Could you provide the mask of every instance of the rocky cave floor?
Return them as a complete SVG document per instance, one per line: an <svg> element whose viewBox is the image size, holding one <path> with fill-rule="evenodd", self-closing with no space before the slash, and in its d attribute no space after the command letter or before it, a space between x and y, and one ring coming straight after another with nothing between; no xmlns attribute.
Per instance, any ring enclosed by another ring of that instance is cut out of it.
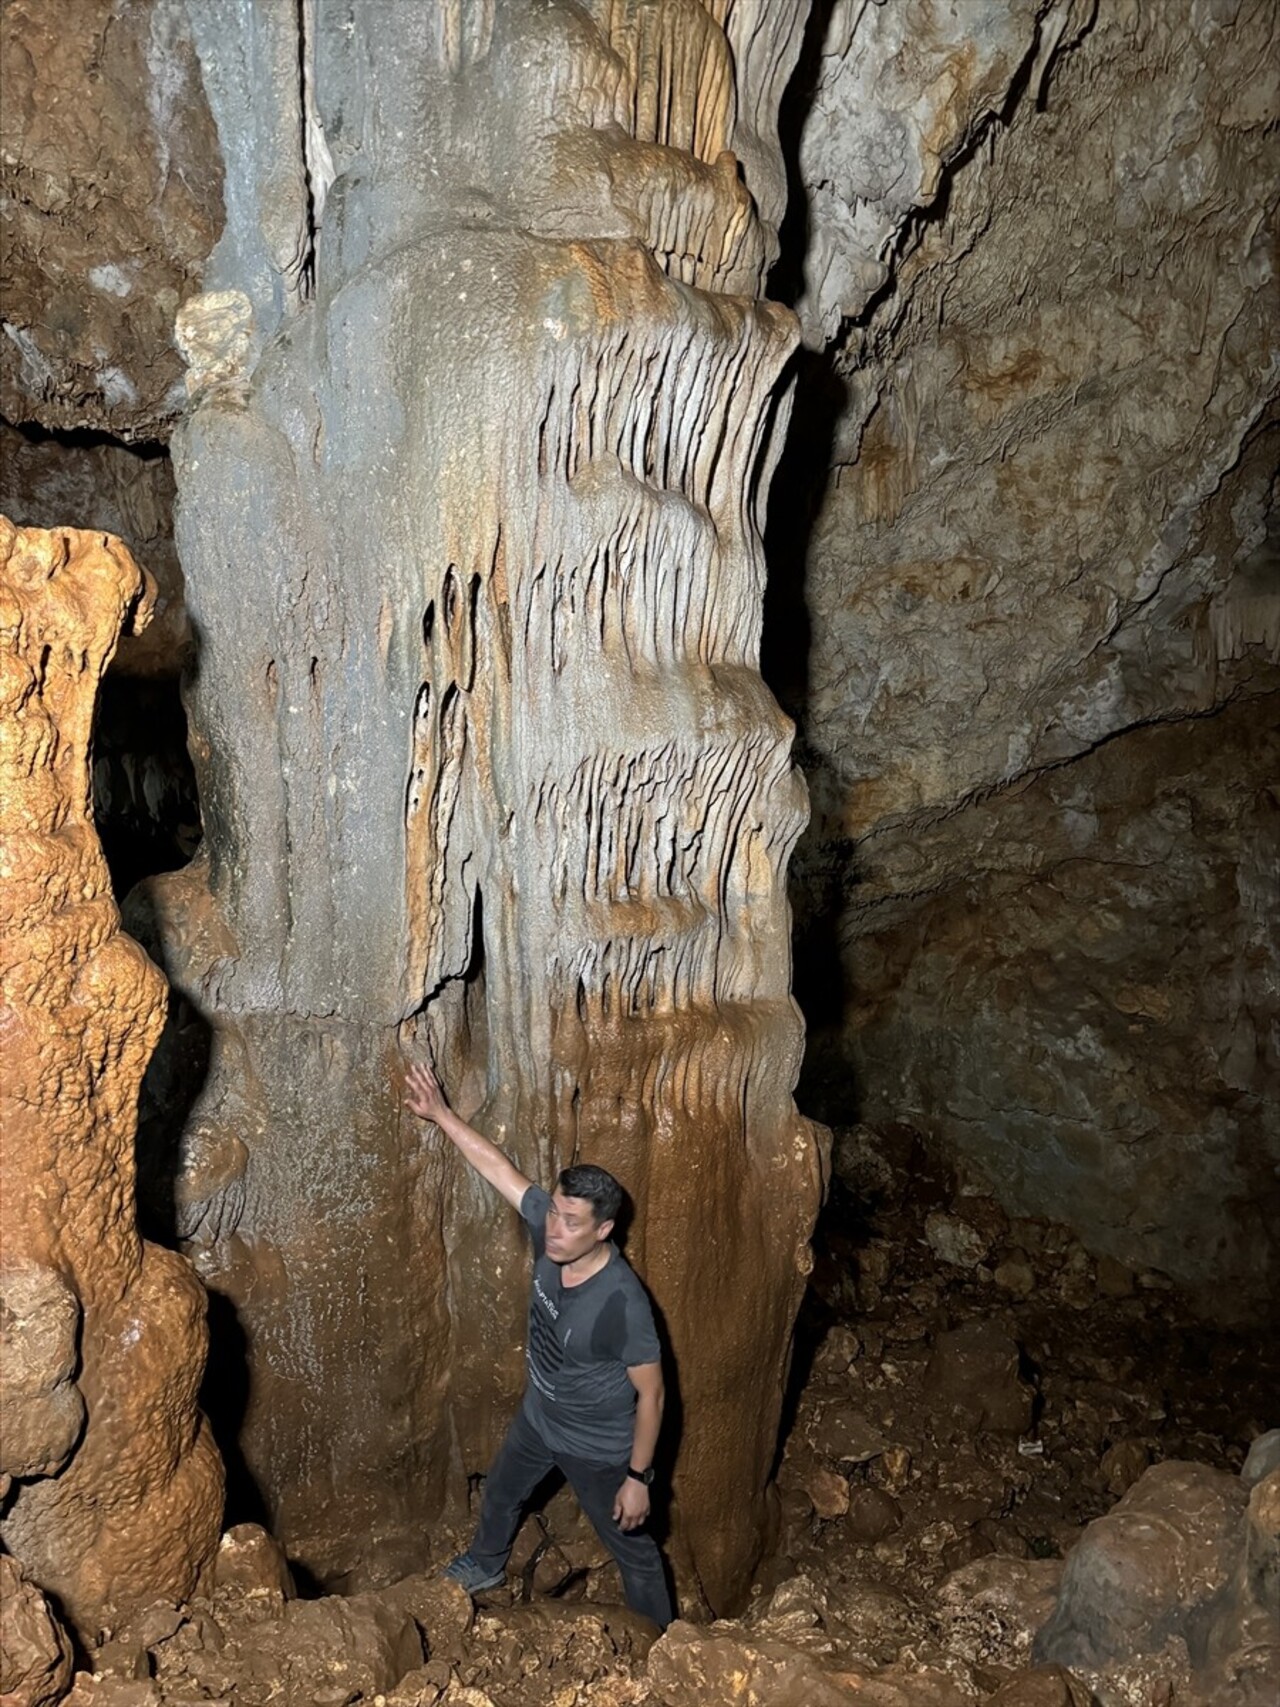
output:
<svg viewBox="0 0 1280 1707"><path fill-rule="evenodd" d="M1280 1638L1244 1579L1276 1589L1280 1435L1249 1445L1276 1421L1277 1347L1213 1330L1188 1315L1165 1279L1092 1259L1063 1226L1007 1219L990 1197L967 1190L925 1157L908 1130L838 1133L835 1176L801 1328L785 1450L778 1470L781 1534L740 1620L676 1625L660 1643L618 1606L619 1580L565 1492L522 1530L507 1587L472 1606L456 1587L428 1574L359 1597L294 1600L282 1561L263 1532L244 1525L224 1537L213 1594L186 1607L157 1606L86 1659L68 1700L76 1707L195 1707L195 1703L376 1703L384 1707L711 1707L724 1700L755 1707L953 1707L989 1701L1003 1707L1250 1707L1276 1701ZM1073 1589L1060 1591L1065 1558L1088 1526L1125 1497L1133 1522L1090 1530ZM1038 1662L1032 1638L1053 1615L1060 1651L1084 1657L1070 1668ZM439 1536L441 1563L463 1538Z"/></svg>

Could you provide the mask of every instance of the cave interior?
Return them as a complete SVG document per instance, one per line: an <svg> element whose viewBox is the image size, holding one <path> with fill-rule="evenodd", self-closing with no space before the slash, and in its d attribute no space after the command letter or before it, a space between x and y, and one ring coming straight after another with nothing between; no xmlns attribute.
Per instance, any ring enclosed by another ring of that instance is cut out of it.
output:
<svg viewBox="0 0 1280 1707"><path fill-rule="evenodd" d="M0 1696L19 1707L381 1702L388 1707L1273 1707L1280 1690L1280 325L1280 13L1265 0L10 0L0 10L0 593L5 1044L0 1197ZM404 1102L404 1073L433 1062L453 1106L540 1183L579 1160L610 1167L628 1193L617 1237L655 1303L667 1393L652 1516L681 1614L662 1636L624 1607L618 1570L564 1488L528 1516L501 1586L472 1600L438 1572L464 1544L522 1384L529 1259L519 1219Z"/></svg>

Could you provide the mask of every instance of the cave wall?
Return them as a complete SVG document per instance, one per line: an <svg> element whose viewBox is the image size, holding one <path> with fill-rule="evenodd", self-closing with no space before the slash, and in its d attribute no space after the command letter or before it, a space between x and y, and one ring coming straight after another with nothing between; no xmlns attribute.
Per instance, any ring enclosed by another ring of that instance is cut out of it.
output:
<svg viewBox="0 0 1280 1707"><path fill-rule="evenodd" d="M172 319L180 303L199 289L203 265L224 223L221 160L184 7L164 0L11 0L0 16L0 173L6 221L0 292L0 411L11 423L32 422L49 431L100 429L129 442L161 439L183 404L182 361L172 341Z"/></svg>
<svg viewBox="0 0 1280 1707"><path fill-rule="evenodd" d="M5 1066L0 1096L0 1389L5 1417L0 1459L0 1536L85 1638L160 1597L186 1598L213 1554L222 1514L223 1472L208 1425L196 1407L206 1347L205 1293L182 1256L140 1238L136 1227L134 1132L139 1083L162 1023L167 990L157 969L123 933L90 807L90 738L98 683L126 620L145 625L156 590L117 539L84 531L19 529L0 516L0 831L3 835L0 970Z"/></svg>
<svg viewBox="0 0 1280 1707"><path fill-rule="evenodd" d="M778 526L781 572L803 580L808 632L770 675L799 721L815 816L795 866L798 990L811 1027L802 1097L824 1119L906 1119L988 1177L1014 1211L1063 1217L1100 1253L1163 1270L1214 1310L1246 1313L1274 1293L1277 1158L1275 745L1280 609L1274 534L1277 326L1273 255L1277 191L1275 9L1246 3L967 5L836 5L808 68L812 104L799 142L809 221L799 308L813 356L808 454L826 470L803 560Z"/></svg>

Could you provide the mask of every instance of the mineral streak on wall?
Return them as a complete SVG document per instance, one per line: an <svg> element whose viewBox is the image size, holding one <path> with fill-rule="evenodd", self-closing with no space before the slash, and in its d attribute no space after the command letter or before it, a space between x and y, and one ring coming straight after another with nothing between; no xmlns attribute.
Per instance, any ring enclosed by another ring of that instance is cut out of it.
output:
<svg viewBox="0 0 1280 1707"><path fill-rule="evenodd" d="M398 1107L401 1063L430 1049L457 1104L541 1180L577 1156L615 1168L635 1198L628 1250L655 1293L674 1351L675 1555L687 1589L722 1607L742 1593L768 1526L767 1478L820 1183L819 1144L791 1102L803 1037L790 991L785 866L806 811L785 721L757 675L763 570L758 518L785 422L792 316L759 300L783 205L776 106L799 45L802 7L641 3L309 6L288 52L293 6L234 12L214 0L188 0L194 37L225 160L228 205L239 208L179 324L194 405L175 441L179 544L201 650L191 706L207 836L201 863L149 889L150 937L187 1002L168 1044L209 1066L178 1147L179 1230L243 1331L254 1375L240 1434L247 1467L292 1555L333 1585L415 1565L426 1530L495 1451L520 1389L527 1250L511 1213ZM242 80L249 60L280 67L272 104Z"/></svg>
<svg viewBox="0 0 1280 1707"><path fill-rule="evenodd" d="M185 1598L216 1545L222 1509L222 1465L196 1404L206 1345L204 1292L182 1257L141 1240L136 1230L133 1149L138 1085L164 1019L164 979L122 931L90 809L89 744L97 687L126 620L146 621L154 588L117 539L69 529L18 529L0 519L0 991L5 1063L0 1088L0 1387L4 1416L0 1477L5 1489L2 1540L85 1634L158 1597Z"/></svg>

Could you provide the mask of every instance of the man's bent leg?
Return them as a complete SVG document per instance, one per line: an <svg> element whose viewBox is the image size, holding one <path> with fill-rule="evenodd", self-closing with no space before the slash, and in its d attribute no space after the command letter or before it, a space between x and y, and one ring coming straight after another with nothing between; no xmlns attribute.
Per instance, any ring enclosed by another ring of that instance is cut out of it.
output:
<svg viewBox="0 0 1280 1707"><path fill-rule="evenodd" d="M620 1568L628 1607L665 1629L674 1616L663 1560L658 1546L645 1527L625 1532L613 1519L614 1502L627 1472L627 1465L603 1467L561 1457L557 1461L569 1481L585 1514Z"/></svg>
<svg viewBox="0 0 1280 1707"><path fill-rule="evenodd" d="M522 1408L512 1423L485 1481L479 1522L467 1555L478 1565L495 1574L504 1571L527 1501L537 1486L554 1467L554 1461Z"/></svg>

